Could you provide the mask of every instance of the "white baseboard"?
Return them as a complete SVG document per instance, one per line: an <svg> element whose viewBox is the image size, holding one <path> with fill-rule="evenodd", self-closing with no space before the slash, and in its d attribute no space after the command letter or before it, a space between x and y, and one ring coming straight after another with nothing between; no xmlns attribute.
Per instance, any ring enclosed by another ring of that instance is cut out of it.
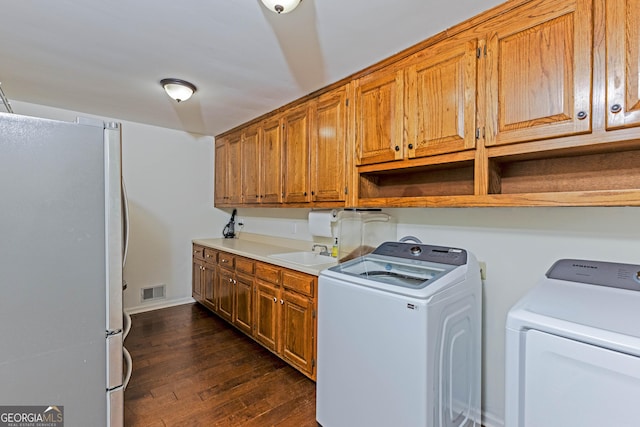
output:
<svg viewBox="0 0 640 427"><path fill-rule="evenodd" d="M192 297L187 297L185 298L161 301L149 304L145 304L126 308L123 310L129 314L135 314L174 306L196 302Z"/></svg>

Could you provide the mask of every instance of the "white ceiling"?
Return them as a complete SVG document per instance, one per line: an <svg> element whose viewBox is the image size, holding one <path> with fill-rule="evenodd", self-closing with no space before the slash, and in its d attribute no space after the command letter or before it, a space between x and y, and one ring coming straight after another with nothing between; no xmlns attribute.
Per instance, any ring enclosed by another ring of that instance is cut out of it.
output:
<svg viewBox="0 0 640 427"><path fill-rule="evenodd" d="M39 104L207 135L215 135L343 78L502 2L498 0L306 0L290 14L277 15L265 9L259 0L26 0L3 1L0 16L0 83L9 100ZM178 104L168 98L158 83L167 76L188 80L198 87L197 93L188 101Z"/></svg>

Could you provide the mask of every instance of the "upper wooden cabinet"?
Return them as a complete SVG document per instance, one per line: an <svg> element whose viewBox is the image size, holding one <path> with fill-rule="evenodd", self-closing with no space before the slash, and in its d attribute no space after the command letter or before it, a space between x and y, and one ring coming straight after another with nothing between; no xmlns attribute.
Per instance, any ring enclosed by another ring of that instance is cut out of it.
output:
<svg viewBox="0 0 640 427"><path fill-rule="evenodd" d="M313 133L311 141L311 194L313 202L344 202L347 191L346 175L349 162L346 137L347 131L347 87L343 86L320 96L314 109L315 118L313 126Z"/></svg>
<svg viewBox="0 0 640 427"><path fill-rule="evenodd" d="M606 0L606 50L607 54L606 63L607 77L606 100L606 129L613 129L640 126L640 0Z"/></svg>
<svg viewBox="0 0 640 427"><path fill-rule="evenodd" d="M531 2L522 7L501 15L481 26L480 32L486 27L488 32L486 44L486 123L485 142L487 146L537 140L591 132L592 57L593 41L592 0L572 0L554 1L542 0Z"/></svg>
<svg viewBox="0 0 640 427"><path fill-rule="evenodd" d="M424 50L409 59L406 71L406 81L407 105L406 109L408 133L407 150L407 158L413 158L472 149L476 146L476 97L478 41L474 39L468 41L453 39L439 43Z"/></svg>
<svg viewBox="0 0 640 427"><path fill-rule="evenodd" d="M397 65L392 65L360 78L355 83L354 107L355 111L355 142L357 153L357 164L361 165L378 163L402 159L404 151L404 129L403 125L404 113L404 70L398 69Z"/></svg>
<svg viewBox="0 0 640 427"><path fill-rule="evenodd" d="M275 111L259 123L272 119L272 141L281 141L282 163L266 161L263 144L259 195L264 195L265 172L274 179L272 188L283 188L268 204L298 207L463 206L565 206L640 205L640 137L640 0L511 0L351 76L339 84L320 90ZM233 204L236 185L232 175L216 172L216 205L227 206ZM228 169L235 160L233 142L240 128L222 135L227 147L215 146ZM243 164L245 204L249 206L257 167ZM249 158L255 150L247 147L239 157ZM256 121L243 128L248 135ZM218 188L224 188L224 199L218 198ZM268 139L265 124L262 143Z"/></svg>
<svg viewBox="0 0 640 427"><path fill-rule="evenodd" d="M270 204L282 202L282 181L283 177L282 162L282 125L279 116L275 116L270 119L263 122L261 131L262 135L261 142L260 158L259 162L261 166L260 179L261 186L260 193L260 202Z"/></svg>
<svg viewBox="0 0 640 427"><path fill-rule="evenodd" d="M239 204L242 200L241 179L242 161L241 150L242 132L237 132L215 141L215 172L214 203L218 206L230 206Z"/></svg>
<svg viewBox="0 0 640 427"><path fill-rule="evenodd" d="M311 201L310 186L310 140L312 131L311 126L313 106L309 103L305 103L300 106L292 109L284 114L283 118L284 140L284 197L283 201L286 203L302 203Z"/></svg>
<svg viewBox="0 0 640 427"><path fill-rule="evenodd" d="M241 174L242 202L245 204L255 204L260 203L261 181L261 171L263 166L261 159L261 140L262 134L259 126L250 126L243 133L240 148L242 161L241 164Z"/></svg>
<svg viewBox="0 0 640 427"><path fill-rule="evenodd" d="M226 167L227 159L227 137L224 137L215 139L214 158L214 204L217 206L225 206L227 197L227 171Z"/></svg>

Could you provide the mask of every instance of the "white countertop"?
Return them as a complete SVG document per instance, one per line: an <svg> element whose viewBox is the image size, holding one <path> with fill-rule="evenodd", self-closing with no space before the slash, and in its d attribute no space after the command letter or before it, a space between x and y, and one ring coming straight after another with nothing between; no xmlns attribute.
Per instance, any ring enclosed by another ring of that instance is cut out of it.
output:
<svg viewBox="0 0 640 427"><path fill-rule="evenodd" d="M193 239L192 243L268 263L295 270L313 275L318 276L321 271L337 264L336 258L329 258L334 260L330 263L319 265L307 266L271 257L268 255L298 251L310 251L314 242L310 242L246 233L242 233L239 238L228 239L222 238L215 238Z"/></svg>

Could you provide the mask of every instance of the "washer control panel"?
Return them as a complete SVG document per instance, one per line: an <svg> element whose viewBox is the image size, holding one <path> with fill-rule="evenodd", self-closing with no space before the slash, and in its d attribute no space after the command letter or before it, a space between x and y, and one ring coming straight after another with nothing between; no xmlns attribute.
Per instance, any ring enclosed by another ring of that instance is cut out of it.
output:
<svg viewBox="0 0 640 427"><path fill-rule="evenodd" d="M457 266L465 265L467 262L467 253L464 249L436 246L424 244L397 242L385 242L375 249L374 254L391 257L418 260Z"/></svg>

